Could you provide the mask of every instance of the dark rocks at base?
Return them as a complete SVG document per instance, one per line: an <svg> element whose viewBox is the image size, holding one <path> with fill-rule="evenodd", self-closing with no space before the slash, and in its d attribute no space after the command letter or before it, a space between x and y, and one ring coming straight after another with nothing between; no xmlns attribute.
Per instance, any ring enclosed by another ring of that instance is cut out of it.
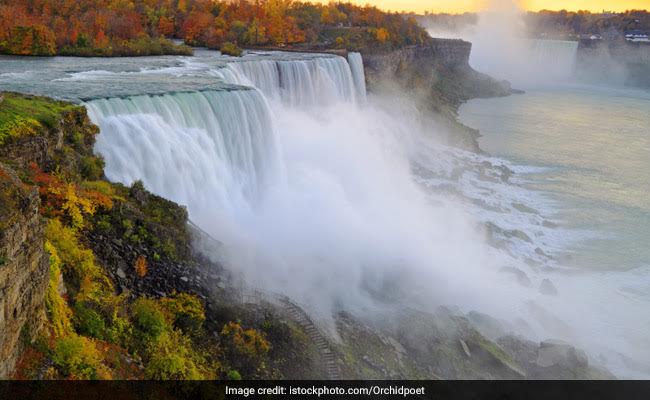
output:
<svg viewBox="0 0 650 400"><path fill-rule="evenodd" d="M554 284L548 279L544 279L541 283L539 288L540 292L541 293L545 295L554 296L558 294L558 291Z"/></svg>
<svg viewBox="0 0 650 400"><path fill-rule="evenodd" d="M541 368L556 367L554 368L562 367L572 369L584 368L588 366L588 360L586 354L581 350L577 350L576 348L565 342L554 340L548 340L541 343L539 347L535 364Z"/></svg>
<svg viewBox="0 0 650 400"><path fill-rule="evenodd" d="M588 358L585 352L565 342L557 340L546 340L539 344L516 336L504 336L497 341L508 353L512 354L518 364L527 370L529 379L610 379L614 378L612 374L605 370L590 366Z"/></svg>
<svg viewBox="0 0 650 400"><path fill-rule="evenodd" d="M192 259L177 261L166 258L157 257L155 252L148 247L128 244L124 244L119 240L91 232L86 235L89 245L95 254L99 263L105 267L119 290L128 292L129 297L134 298L141 296L158 297L168 296L175 292L186 292L196 294L205 300L222 285L221 278L222 267L203 259ZM145 257L147 264L147 273L143 276L139 276L135 269L135 262L140 257Z"/></svg>
<svg viewBox="0 0 650 400"><path fill-rule="evenodd" d="M533 284L526 273L515 267L506 266L500 269L500 272L508 274L512 276L516 281L516 282L525 287L529 287Z"/></svg>

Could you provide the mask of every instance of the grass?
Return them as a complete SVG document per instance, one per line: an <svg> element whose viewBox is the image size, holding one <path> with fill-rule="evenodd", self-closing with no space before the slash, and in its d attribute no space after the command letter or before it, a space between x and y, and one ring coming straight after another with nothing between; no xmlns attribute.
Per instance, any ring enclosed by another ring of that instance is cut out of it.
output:
<svg viewBox="0 0 650 400"><path fill-rule="evenodd" d="M49 129L54 127L59 119L62 112L70 110L77 106L68 103L56 101L42 97L23 95L5 92L0 95L4 96L4 100L0 103L0 145L5 144L19 137L30 135L36 135L44 129Z"/></svg>

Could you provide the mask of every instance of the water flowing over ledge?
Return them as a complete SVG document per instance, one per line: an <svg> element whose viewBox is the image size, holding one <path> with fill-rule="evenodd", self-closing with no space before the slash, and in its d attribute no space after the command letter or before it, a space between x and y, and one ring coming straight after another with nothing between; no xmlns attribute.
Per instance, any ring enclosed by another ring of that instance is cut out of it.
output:
<svg viewBox="0 0 650 400"><path fill-rule="evenodd" d="M314 57L303 60L264 60L232 62L221 68L213 71L214 75L228 83L259 88L269 99L281 100L284 105L291 107L310 107L329 104L339 101L354 102L360 99L365 99L365 78L363 74L363 65L359 64L360 56L357 52L357 56L352 58L354 62L350 65L341 57L336 56Z"/></svg>
<svg viewBox="0 0 650 400"><path fill-rule="evenodd" d="M254 200L277 169L278 161L276 137L268 105L260 93L254 90L212 91L170 94L159 96L140 96L94 100L86 103L91 118L100 126L102 133L98 138L97 149L107 160L107 174L110 180L129 183L142 178L152 190L191 208L202 209L214 201L227 208L229 200L247 202Z"/></svg>

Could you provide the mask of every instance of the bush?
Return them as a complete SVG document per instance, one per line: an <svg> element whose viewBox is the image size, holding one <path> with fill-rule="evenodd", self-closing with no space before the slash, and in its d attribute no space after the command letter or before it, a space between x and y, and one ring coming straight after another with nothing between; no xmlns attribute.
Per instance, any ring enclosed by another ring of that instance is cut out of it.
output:
<svg viewBox="0 0 650 400"><path fill-rule="evenodd" d="M136 261L134 268L138 277L143 278L147 275L148 269L146 259L144 256L139 256Z"/></svg>
<svg viewBox="0 0 650 400"><path fill-rule="evenodd" d="M96 379L103 375L100 362L101 358L99 353L92 342L85 338L75 335L71 335L58 339L55 345L52 356L52 360L59 370L63 375L78 379Z"/></svg>
<svg viewBox="0 0 650 400"><path fill-rule="evenodd" d="M105 321L99 313L83 304L78 302L74 308L74 318L75 330L81 335L104 340L106 329Z"/></svg>
<svg viewBox="0 0 650 400"><path fill-rule="evenodd" d="M101 304L104 299L113 295L113 289L112 284L101 268L96 265L94 255L92 251L83 247L79 242L73 229L65 226L57 219L50 219L45 231L46 238L56 250L66 277L66 282L71 285L67 288L72 289L75 300L80 301L93 301Z"/></svg>
<svg viewBox="0 0 650 400"><path fill-rule="evenodd" d="M136 328L137 328L148 337L155 340L168 328L164 315L158 304L153 300L146 298L140 298L133 304L132 313Z"/></svg>
<svg viewBox="0 0 650 400"><path fill-rule="evenodd" d="M235 322L230 322L225 325L220 334L225 350L233 366L244 373L248 377L252 377L262 369L264 365L264 359L270 350L270 344L266 339L264 334L254 329L244 330L241 325Z"/></svg>
<svg viewBox="0 0 650 400"><path fill-rule="evenodd" d="M72 325L70 320L72 313L68 305L59 293L59 286L62 280L61 269L61 260L58 255L57 251L49 241L46 241L45 248L50 255L49 264L50 262L50 273L49 282L45 298L45 304L48 316L55 336L64 336L72 333Z"/></svg>
<svg viewBox="0 0 650 400"><path fill-rule="evenodd" d="M197 297L186 293L182 293L178 294L175 294L168 298L162 299L161 303L164 308L170 315L173 320L173 325L187 332L194 331L200 329L205 319L205 312L203 306Z"/></svg>
<svg viewBox="0 0 650 400"><path fill-rule="evenodd" d="M192 351L192 345L189 339L181 334L179 331L168 331L161 335L159 341L152 345L150 351L151 357L145 369L145 376L147 379L164 380L192 380L205 379L199 368L204 361L197 354Z"/></svg>
<svg viewBox="0 0 650 400"><path fill-rule="evenodd" d="M237 370L230 370L227 375L229 380L233 380L237 381L242 379L241 375L240 374Z"/></svg>
<svg viewBox="0 0 650 400"><path fill-rule="evenodd" d="M243 54L243 50L235 44L231 42L224 42L221 47L220 50L222 54L237 57L241 57Z"/></svg>
<svg viewBox="0 0 650 400"><path fill-rule="evenodd" d="M100 179L103 176L105 163L103 159L99 157L93 156L88 156L81 159L80 167L82 176L85 179L91 180L95 181Z"/></svg>

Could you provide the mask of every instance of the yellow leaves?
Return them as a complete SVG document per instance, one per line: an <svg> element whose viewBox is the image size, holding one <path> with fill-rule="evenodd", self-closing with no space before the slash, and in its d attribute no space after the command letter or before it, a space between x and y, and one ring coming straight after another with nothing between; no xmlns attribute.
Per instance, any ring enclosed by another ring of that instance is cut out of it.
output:
<svg viewBox="0 0 650 400"><path fill-rule="evenodd" d="M241 325L235 322L229 322L222 330L221 335L240 355L255 358L266 354L270 349L270 344L266 339L262 333L254 329L244 330Z"/></svg>
<svg viewBox="0 0 650 400"><path fill-rule="evenodd" d="M62 284L61 267L61 262L56 249L51 242L46 241L45 246L46 251L50 254L50 275L49 284L46 292L45 303L48 314L54 335L58 337L67 335L72 333L72 328L71 319L72 313L69 307L59 292L59 288Z"/></svg>
<svg viewBox="0 0 650 400"><path fill-rule="evenodd" d="M109 183L97 182L85 182L80 186L69 182L65 182L56 175L44 173L37 165L32 165L32 178L38 186L43 205L41 212L48 217L65 216L74 230L82 228L85 222L84 217L94 215L98 209L109 210L113 207L112 196L115 192Z"/></svg>
<svg viewBox="0 0 650 400"><path fill-rule="evenodd" d="M103 358L101 354L97 349L94 342L90 339L72 333L71 335L58 339L55 345L52 355L52 360L63 375L67 376L73 379L111 379L110 373L102 363Z"/></svg>
<svg viewBox="0 0 650 400"><path fill-rule="evenodd" d="M383 44L384 43L390 39L390 35L389 31L385 28L378 28L375 35L378 42Z"/></svg>
<svg viewBox="0 0 650 400"><path fill-rule="evenodd" d="M91 250L84 248L79 242L73 229L65 226L57 219L51 219L46 227L45 232L46 238L57 253L59 257L61 267L70 272L72 284L77 286L75 299L79 301L86 301L90 300L95 301L101 304L104 298L113 295L113 288L110 281L101 268L96 265L94 255Z"/></svg>
<svg viewBox="0 0 650 400"><path fill-rule="evenodd" d="M63 202L61 206L62 211L71 219L71 224L74 229L80 229L83 225L84 221L83 214L93 215L96 210L96 206L89 198L81 197L77 194L76 185L69 183L62 186L49 186L49 193L63 199Z"/></svg>
<svg viewBox="0 0 650 400"><path fill-rule="evenodd" d="M160 299L160 302L165 311L169 314L174 324L184 330L198 329L205 320L205 310L199 299L195 296L185 293L174 293L171 297Z"/></svg>
<svg viewBox="0 0 650 400"><path fill-rule="evenodd" d="M32 118L27 118L20 116L15 116L13 119L0 124L0 145L5 143L8 139L14 139L25 136L33 136L37 134L42 125L36 120Z"/></svg>

